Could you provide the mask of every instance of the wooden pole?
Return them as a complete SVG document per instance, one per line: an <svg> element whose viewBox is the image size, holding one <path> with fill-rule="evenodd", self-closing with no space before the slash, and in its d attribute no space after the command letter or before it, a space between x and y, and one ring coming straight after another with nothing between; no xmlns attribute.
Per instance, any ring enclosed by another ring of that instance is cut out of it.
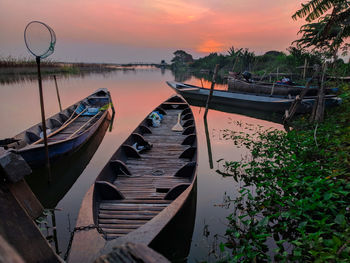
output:
<svg viewBox="0 0 350 263"><path fill-rule="evenodd" d="M288 111L286 111L285 115L283 119L284 119L283 121L285 125L289 125L288 124L296 112L300 104L308 91L311 84L311 81L317 76L319 72L319 67L315 68L315 72L314 72L312 77L308 80L305 86L305 87L300 94L301 95L297 95L290 108Z"/></svg>
<svg viewBox="0 0 350 263"><path fill-rule="evenodd" d="M307 78L306 77L306 73L307 63L307 58L305 58L304 67L303 75L303 79Z"/></svg>
<svg viewBox="0 0 350 263"><path fill-rule="evenodd" d="M207 115L209 104L211 100L215 84L219 65L217 63L214 70L214 74L213 75L211 87L208 98L207 99L205 111L204 116L205 119L207 116Z"/></svg>
<svg viewBox="0 0 350 263"><path fill-rule="evenodd" d="M327 67L327 64L324 64L321 78L319 91L315 103L311 117L311 121L317 122L318 123L323 121L324 115L324 103L325 105L324 97L325 93L324 88L324 80Z"/></svg>
<svg viewBox="0 0 350 263"><path fill-rule="evenodd" d="M204 120L204 124L206 137L207 143L208 154L209 164L210 169L213 169L213 163L211 147L210 137L209 133L207 119L205 115Z"/></svg>
<svg viewBox="0 0 350 263"><path fill-rule="evenodd" d="M58 87L56 77L56 75L52 76L54 77L55 84L57 96L58 101L60 110L61 113L62 109L61 103Z"/></svg>
<svg viewBox="0 0 350 263"><path fill-rule="evenodd" d="M42 126L43 136L45 148L46 164L48 174L48 178L49 184L51 181L51 174L49 156L48 143L47 139L46 126L45 117L44 104L42 87L42 83L40 65L40 57L38 56L37 55L36 59L38 74L39 93L40 97L41 116L42 118Z"/></svg>
<svg viewBox="0 0 350 263"><path fill-rule="evenodd" d="M75 120L86 111L87 111L88 107L86 107L86 108L71 120L68 122L67 122L59 128L53 132L48 135L47 138L48 138L58 133L64 129ZM31 144L31 145L35 145L42 142L43 140L44 139L40 139L38 140Z"/></svg>
<svg viewBox="0 0 350 263"><path fill-rule="evenodd" d="M59 255L60 253L58 244L57 231L56 222L55 211L53 208L51 216L52 221L53 233L53 238L55 246L56 254Z"/></svg>

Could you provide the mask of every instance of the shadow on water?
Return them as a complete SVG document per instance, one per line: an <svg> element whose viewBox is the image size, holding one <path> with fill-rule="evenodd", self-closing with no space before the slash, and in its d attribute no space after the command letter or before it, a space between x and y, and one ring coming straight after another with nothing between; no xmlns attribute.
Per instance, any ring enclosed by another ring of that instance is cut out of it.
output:
<svg viewBox="0 0 350 263"><path fill-rule="evenodd" d="M110 114L108 116L93 136L89 140L88 142L75 152L62 157L51 164L51 182L49 185L47 176L46 167L34 169L32 174L26 178L28 184L43 206L48 209L54 209L58 203L70 189L89 163L102 141L109 126L111 127Z"/></svg>
<svg viewBox="0 0 350 263"><path fill-rule="evenodd" d="M180 82L184 82L188 81L192 78L194 77L198 79L202 79L208 82L211 82L212 80L212 76L213 72L204 73L198 72L194 72L184 71L186 72L180 71L172 71L173 76L175 81ZM221 75L217 75L216 82L218 84L227 84L227 79L223 78Z"/></svg>
<svg viewBox="0 0 350 263"><path fill-rule="evenodd" d="M237 114L246 116L254 118L268 121L280 124L284 123L283 122L283 114L274 113L262 111L251 110L246 108L242 108L236 107L217 104L212 103L209 105L209 109L211 109L223 112ZM205 107L206 102L201 101L199 100L195 100L188 98L187 97L187 101L191 106Z"/></svg>
<svg viewBox="0 0 350 263"><path fill-rule="evenodd" d="M197 195L197 180L194 184L193 190L182 208L169 223L166 228L162 230L155 240L149 246L163 255L167 258L172 262L178 263L187 262L187 258L190 251L195 222L196 215Z"/></svg>

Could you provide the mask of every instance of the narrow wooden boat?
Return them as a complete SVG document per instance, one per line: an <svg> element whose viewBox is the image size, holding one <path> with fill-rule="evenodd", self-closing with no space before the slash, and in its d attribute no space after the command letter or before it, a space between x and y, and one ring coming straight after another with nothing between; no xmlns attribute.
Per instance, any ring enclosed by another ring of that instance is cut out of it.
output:
<svg viewBox="0 0 350 263"><path fill-rule="evenodd" d="M288 96L269 96L258 94L255 95L242 93L219 90L214 90L211 102L213 104L224 105L259 110L283 113L285 110L289 109L295 97L288 98ZM209 95L210 90L205 88L201 88L197 86L176 82L167 82L167 84L186 99L201 102L205 102ZM297 112L300 113L310 112L317 96L306 96L299 106ZM326 95L325 105L328 107L340 104L341 99L333 95Z"/></svg>
<svg viewBox="0 0 350 263"><path fill-rule="evenodd" d="M48 139L49 158L52 160L70 152L77 150L94 134L103 121L107 116L108 111L111 101L109 93L106 89L100 89L89 96L46 120ZM42 137L42 125L39 123L11 138L5 139L0 141L0 147L7 149L11 149L22 156L31 167L38 167L44 165L46 160L44 143Z"/></svg>
<svg viewBox="0 0 350 263"><path fill-rule="evenodd" d="M84 198L76 224L79 229L86 229L75 233L69 257L69 262L92 262L99 256L110 252L114 246L127 242L140 243L148 245L157 238L175 216L181 211L194 188L196 178L197 156L197 143L196 132L193 114L189 106L182 97L176 95L167 100L160 105L149 115L138 126L113 155L96 179ZM155 111L164 116L159 127L153 127L152 121L149 116L154 116ZM174 131L174 126L180 121L183 131Z"/></svg>
<svg viewBox="0 0 350 263"><path fill-rule="evenodd" d="M304 86L290 85L279 83L254 82L248 82L244 80L232 77L228 77L228 91L232 92L241 93L261 95L270 96L268 95L277 96L295 96L300 94L305 88ZM311 87L307 92L306 96L316 96L318 92L318 87ZM327 88L325 91L327 95L332 93L332 89Z"/></svg>

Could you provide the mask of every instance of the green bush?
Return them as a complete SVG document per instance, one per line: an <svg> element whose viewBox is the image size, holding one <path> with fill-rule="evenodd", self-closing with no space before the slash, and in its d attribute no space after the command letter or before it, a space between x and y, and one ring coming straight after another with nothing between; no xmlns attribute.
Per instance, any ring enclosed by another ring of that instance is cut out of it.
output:
<svg viewBox="0 0 350 263"><path fill-rule="evenodd" d="M253 135L225 130L224 135L226 139L233 140L238 147L245 147L251 152L251 159L247 162L234 162L219 160L222 165L218 172L223 175L233 177L244 184L239 193L238 197L230 200L234 205L233 213L227 218L229 223L226 233L227 241L221 244L222 251L228 249L232 252L227 257L227 261L234 262L281 261L304 262L349 262L350 258L350 143L350 91L348 85L343 85L341 89L343 93L343 103L340 107L329 112L324 123L316 125L307 123L304 117L300 118L295 129L287 133L277 130L259 128Z"/></svg>

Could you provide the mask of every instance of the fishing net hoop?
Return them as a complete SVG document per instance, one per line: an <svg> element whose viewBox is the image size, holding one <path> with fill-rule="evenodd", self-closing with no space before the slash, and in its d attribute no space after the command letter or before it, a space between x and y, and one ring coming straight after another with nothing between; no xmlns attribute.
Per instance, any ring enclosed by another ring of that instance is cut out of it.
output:
<svg viewBox="0 0 350 263"><path fill-rule="evenodd" d="M54 48L56 43L56 35L53 29L44 23L39 21L31 21L26 27L24 31L24 38L25 44L29 52L38 58L38 57L43 59L49 56L54 52ZM50 40L48 44L47 42L47 47L46 49L46 44L45 42L45 47L40 51L34 51L36 47L32 47L29 39L31 38L30 35L30 28L34 26L40 26L42 31L42 33L46 34L49 33L50 35Z"/></svg>

